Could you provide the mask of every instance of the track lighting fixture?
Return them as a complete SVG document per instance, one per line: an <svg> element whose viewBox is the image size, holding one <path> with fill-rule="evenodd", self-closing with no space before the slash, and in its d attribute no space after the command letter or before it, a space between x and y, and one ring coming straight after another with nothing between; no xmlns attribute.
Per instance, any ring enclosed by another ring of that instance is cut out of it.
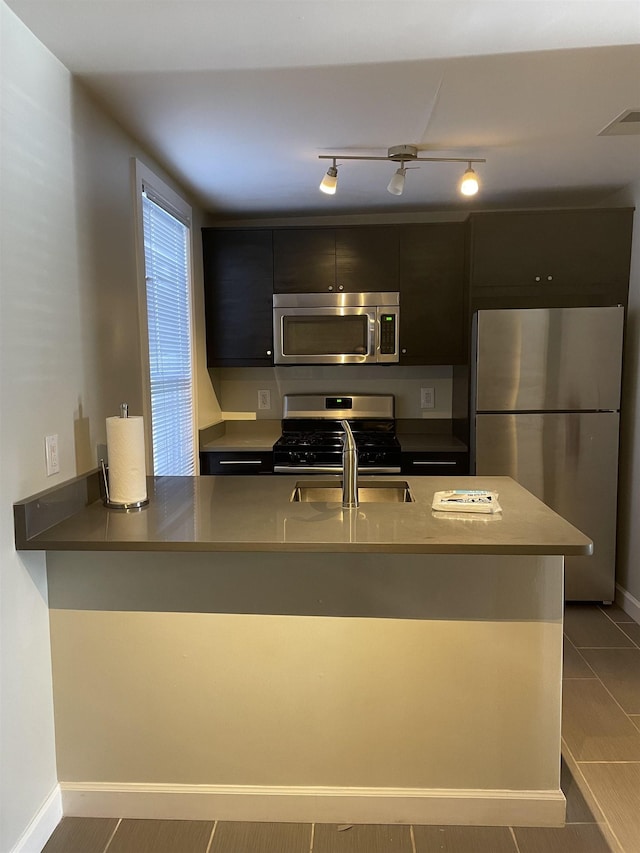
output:
<svg viewBox="0 0 640 853"><path fill-rule="evenodd" d="M444 162L467 163L468 167L460 180L459 187L461 194L467 197L475 195L479 188L479 179L471 164L484 163L486 159L476 158L432 157L418 157L418 147L413 145L400 145L389 148L386 156L344 155L319 155L319 159L329 159L333 161L333 165L329 168L320 185L320 190L328 194L335 194L337 186L337 170L336 161L339 156L341 160L381 161L391 161L401 164L388 183L387 189L392 195L402 195L404 188L407 169L406 162Z"/></svg>
<svg viewBox="0 0 640 853"><path fill-rule="evenodd" d="M331 195L336 194L337 184L337 177L338 175L336 163L336 158L333 158L333 166L329 167L319 186L319 188L323 193Z"/></svg>
<svg viewBox="0 0 640 853"><path fill-rule="evenodd" d="M477 175L471 165L471 161L469 161L468 166L460 180L459 189L462 194L466 196L472 196L478 193L479 187L479 180Z"/></svg>
<svg viewBox="0 0 640 853"><path fill-rule="evenodd" d="M406 170L403 165L399 168L398 168L392 177L387 187L388 192L395 195L402 195L404 189Z"/></svg>

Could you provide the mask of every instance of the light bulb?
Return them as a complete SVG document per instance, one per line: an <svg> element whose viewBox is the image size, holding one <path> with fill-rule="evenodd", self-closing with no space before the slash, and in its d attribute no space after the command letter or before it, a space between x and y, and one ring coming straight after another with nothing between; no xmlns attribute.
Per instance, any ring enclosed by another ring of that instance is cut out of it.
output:
<svg viewBox="0 0 640 853"><path fill-rule="evenodd" d="M387 187L388 192L395 195L402 195L404 189L406 172L406 168L402 167L397 169L397 170L392 177Z"/></svg>
<svg viewBox="0 0 640 853"><path fill-rule="evenodd" d="M479 191L479 180L477 175L471 166L464 172L459 185L459 189L462 194L466 196L473 196Z"/></svg>
<svg viewBox="0 0 640 853"><path fill-rule="evenodd" d="M332 195L336 193L337 185L337 177L338 173L336 165L329 167L318 188L324 193Z"/></svg>

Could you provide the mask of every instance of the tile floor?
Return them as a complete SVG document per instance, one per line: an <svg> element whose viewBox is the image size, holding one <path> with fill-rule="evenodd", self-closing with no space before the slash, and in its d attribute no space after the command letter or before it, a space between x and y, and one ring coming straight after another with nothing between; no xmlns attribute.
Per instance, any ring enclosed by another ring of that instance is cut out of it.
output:
<svg viewBox="0 0 640 853"><path fill-rule="evenodd" d="M572 604L566 607L562 787L567 799L567 824L561 828L420 826L294 824L85 818L63 818L42 853L437 853L640 853L640 626L617 607Z"/></svg>
<svg viewBox="0 0 640 853"><path fill-rule="evenodd" d="M613 850L628 853L640 853L640 626L618 607L596 607L592 605L568 605L565 612L565 657L563 703L563 755L566 763L587 800Z"/></svg>

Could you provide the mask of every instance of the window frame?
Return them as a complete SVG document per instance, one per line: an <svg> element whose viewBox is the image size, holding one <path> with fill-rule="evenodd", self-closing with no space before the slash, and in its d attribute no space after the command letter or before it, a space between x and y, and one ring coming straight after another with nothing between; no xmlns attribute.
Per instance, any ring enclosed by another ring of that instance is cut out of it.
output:
<svg viewBox="0 0 640 853"><path fill-rule="evenodd" d="M137 284L140 350L142 371L142 394L145 435L147 471L154 475L153 445L148 318L147 310L146 269L142 194L146 188L151 194L152 200L188 227L187 260L189 283L190 364L192 392L192 404L191 421L194 461L194 474L200 474L197 420L196 330L195 323L194 247L192 207L174 190L156 174L136 158L132 158L132 177L135 220Z"/></svg>

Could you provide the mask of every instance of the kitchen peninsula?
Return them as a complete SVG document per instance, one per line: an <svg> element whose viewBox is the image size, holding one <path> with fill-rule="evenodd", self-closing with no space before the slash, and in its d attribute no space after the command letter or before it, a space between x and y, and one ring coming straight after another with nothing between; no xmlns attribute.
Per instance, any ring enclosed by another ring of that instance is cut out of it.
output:
<svg viewBox="0 0 640 853"><path fill-rule="evenodd" d="M364 503L350 511L333 502L291 502L295 476L252 476L149 479L150 507L138 513L118 513L102 507L92 476L15 504L17 548L47 550L58 768L66 814L344 822L559 825L565 817L559 781L564 554L590 554L591 541L508 477L409 477L412 503ZM430 509L435 490L481 487L497 490L504 512L491 516L442 517Z"/></svg>

